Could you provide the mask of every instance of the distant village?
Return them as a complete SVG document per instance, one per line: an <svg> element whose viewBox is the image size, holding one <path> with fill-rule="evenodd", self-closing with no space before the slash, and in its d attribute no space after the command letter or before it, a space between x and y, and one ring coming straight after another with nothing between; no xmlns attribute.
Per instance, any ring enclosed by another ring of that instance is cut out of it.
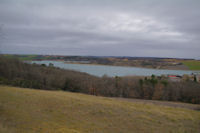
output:
<svg viewBox="0 0 200 133"><path fill-rule="evenodd" d="M193 74L189 75L186 74L182 76L178 75L167 75L168 79L171 81L177 82L184 81L189 81L200 82L200 72L195 72L197 73L191 73Z"/></svg>

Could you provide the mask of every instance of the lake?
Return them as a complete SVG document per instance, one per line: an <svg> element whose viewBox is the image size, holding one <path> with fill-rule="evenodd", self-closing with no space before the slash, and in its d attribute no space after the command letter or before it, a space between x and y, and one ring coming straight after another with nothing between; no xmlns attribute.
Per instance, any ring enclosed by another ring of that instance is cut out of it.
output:
<svg viewBox="0 0 200 133"><path fill-rule="evenodd" d="M101 76L105 75L113 77L114 76L129 76L133 75L140 76L150 76L153 74L159 76L164 74L165 75L169 74L178 75L191 74L194 72L200 72L198 71L180 70L172 70L154 69L143 68L133 67L128 67L114 66L98 65L80 64L75 64L65 63L61 61L52 61L46 60L44 61L32 61L32 63L40 64L44 64L49 65L49 63L53 63L55 67L63 68L65 69L74 70L82 72L85 72L89 74L101 77Z"/></svg>

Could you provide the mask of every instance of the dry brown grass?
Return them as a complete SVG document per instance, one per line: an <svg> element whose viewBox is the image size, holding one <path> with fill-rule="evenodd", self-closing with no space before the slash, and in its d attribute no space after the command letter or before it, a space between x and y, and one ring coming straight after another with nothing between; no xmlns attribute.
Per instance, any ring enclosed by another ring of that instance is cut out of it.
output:
<svg viewBox="0 0 200 133"><path fill-rule="evenodd" d="M200 112L198 111L188 109L163 106L150 103L134 102L119 100L111 98L99 97L81 94L58 91L48 91L28 89L16 88L17 87L0 86L0 132L29 133L100 133L162 133L196 133L200 132Z"/></svg>

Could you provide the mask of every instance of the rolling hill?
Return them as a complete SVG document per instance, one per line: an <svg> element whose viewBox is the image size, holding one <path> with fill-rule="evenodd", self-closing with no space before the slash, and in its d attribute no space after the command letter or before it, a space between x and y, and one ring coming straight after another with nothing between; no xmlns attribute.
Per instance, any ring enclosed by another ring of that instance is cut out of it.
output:
<svg viewBox="0 0 200 133"><path fill-rule="evenodd" d="M200 111L189 108L187 106L199 108L199 105L186 104L180 103L170 103L178 106L170 106L169 102L159 102L162 104L154 104L154 102L147 102L136 100L124 100L117 98L112 98L100 97L82 94L59 91L50 91L30 89L20 88L5 86L0 86L0 132L3 133L137 133L200 133ZM177 105L186 105L182 108Z"/></svg>

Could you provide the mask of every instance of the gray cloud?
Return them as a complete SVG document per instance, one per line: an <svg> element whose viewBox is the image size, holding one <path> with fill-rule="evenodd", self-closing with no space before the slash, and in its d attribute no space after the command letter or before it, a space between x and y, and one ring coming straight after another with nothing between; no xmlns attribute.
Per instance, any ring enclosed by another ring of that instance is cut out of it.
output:
<svg viewBox="0 0 200 133"><path fill-rule="evenodd" d="M185 0L170 0L166 1L154 0L98 0L45 0L41 1L27 0L0 0L0 20L1 28L0 53L7 53L30 54L53 54L76 55L99 55L104 56L108 55L117 56L146 56L169 57L200 58L200 44L200 0L195 0L191 1Z"/></svg>

